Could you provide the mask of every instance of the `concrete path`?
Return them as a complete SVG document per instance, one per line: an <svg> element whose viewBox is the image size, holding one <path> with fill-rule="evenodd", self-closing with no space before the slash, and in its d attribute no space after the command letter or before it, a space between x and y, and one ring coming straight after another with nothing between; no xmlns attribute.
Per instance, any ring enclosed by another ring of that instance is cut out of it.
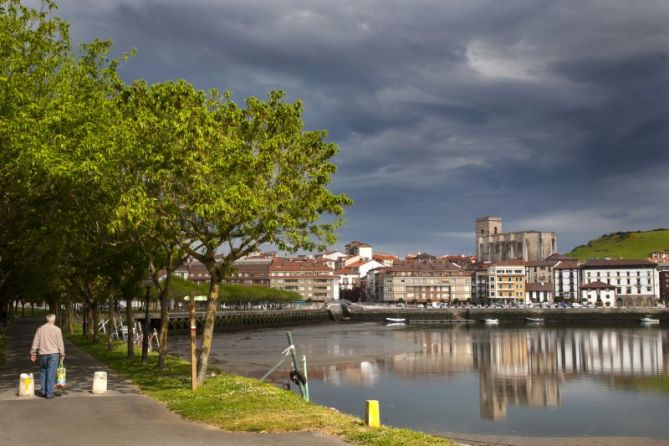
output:
<svg viewBox="0 0 669 446"><path fill-rule="evenodd" d="M6 351L6 362L0 369L0 445L39 445L72 446L98 444L112 444L116 446L158 445L162 446L193 445L241 446L262 445L293 446L342 446L348 444L338 439L311 433L265 434L251 433L232 433L185 420L166 409L163 405L148 397L141 395L136 387L112 373L101 364L65 339L68 387L61 396L49 400L37 397L18 398L17 393L20 372L32 372L35 377L37 395L39 387L39 366L30 362L29 352L34 332L42 322L37 319L20 319L15 322ZM93 371L108 371L108 393L101 395L91 395Z"/></svg>

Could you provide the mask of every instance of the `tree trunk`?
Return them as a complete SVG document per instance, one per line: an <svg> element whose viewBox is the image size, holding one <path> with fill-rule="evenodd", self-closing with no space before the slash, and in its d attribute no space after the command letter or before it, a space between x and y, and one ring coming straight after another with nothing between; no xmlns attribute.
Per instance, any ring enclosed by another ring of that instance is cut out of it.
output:
<svg viewBox="0 0 669 446"><path fill-rule="evenodd" d="M107 350L109 351L113 350L113 331L115 314L114 311L114 298L110 295L108 306L109 306L108 311L108 321L106 329L107 335Z"/></svg>
<svg viewBox="0 0 669 446"><path fill-rule="evenodd" d="M160 330L159 340L160 344L159 349L159 357L157 367L157 369L165 369L166 358L168 351L168 340L169 318L168 308L169 298L169 291L171 279L171 275L169 271L163 283L162 292L160 298L161 313Z"/></svg>
<svg viewBox="0 0 669 446"><path fill-rule="evenodd" d="M100 322L100 315L98 311L98 304L94 302L91 306L91 312L93 315L93 342L94 344L98 342L98 325Z"/></svg>
<svg viewBox="0 0 669 446"><path fill-rule="evenodd" d="M126 313L127 335L127 358L130 359L134 357L134 322L132 314L132 310L131 306L132 302L132 298L126 294L125 298L126 306Z"/></svg>
<svg viewBox="0 0 669 446"><path fill-rule="evenodd" d="M219 295L219 284L220 280L217 274L209 272L211 276L207 310L203 332L201 346L198 358L198 368L197 379L198 385L204 383L208 365L208 359L210 354Z"/></svg>
<svg viewBox="0 0 669 446"><path fill-rule="evenodd" d="M74 334L74 324L73 317L74 319L73 312L72 304L73 303L69 302L66 305L66 320L65 325L66 333L70 335Z"/></svg>
<svg viewBox="0 0 669 446"><path fill-rule="evenodd" d="M94 340L95 327L93 306L89 303L86 307L86 314L85 316L87 324L86 325L86 337L90 340Z"/></svg>

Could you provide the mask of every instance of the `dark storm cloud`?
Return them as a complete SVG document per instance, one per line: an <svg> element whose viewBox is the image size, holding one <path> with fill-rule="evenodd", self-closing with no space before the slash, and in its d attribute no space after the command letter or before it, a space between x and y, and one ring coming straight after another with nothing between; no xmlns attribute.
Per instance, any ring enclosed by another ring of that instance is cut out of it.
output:
<svg viewBox="0 0 669 446"><path fill-rule="evenodd" d="M342 231L342 240L362 239L385 251L470 252L474 250L472 228L475 217L494 214L503 216L506 230L536 229L558 231L559 248L564 251L604 232L669 226L669 209L664 205L669 188L669 125L669 4L665 1L570 1L498 0L314 2L310 0L264 1L167 1L145 0L96 2L70 0L61 2L61 14L71 22L74 39L112 38L119 53L136 46L139 55L122 69L125 79L144 78L151 82L184 77L201 88L231 89L239 101L250 95L264 97L271 88L285 89L290 97L303 99L307 127L326 128L341 148L334 188L352 196L357 204L348 211L349 226Z"/></svg>

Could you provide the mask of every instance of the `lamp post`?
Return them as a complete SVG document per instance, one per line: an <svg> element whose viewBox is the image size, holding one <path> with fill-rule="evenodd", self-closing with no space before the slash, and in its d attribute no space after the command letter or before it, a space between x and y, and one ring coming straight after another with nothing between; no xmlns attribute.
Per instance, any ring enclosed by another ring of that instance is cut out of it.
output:
<svg viewBox="0 0 669 446"><path fill-rule="evenodd" d="M146 289L145 300L145 312L143 332L142 339L142 351L141 362L144 363L148 362L148 353L150 330L149 305L150 293L150 289L152 285L152 281L148 279L143 281L144 285Z"/></svg>

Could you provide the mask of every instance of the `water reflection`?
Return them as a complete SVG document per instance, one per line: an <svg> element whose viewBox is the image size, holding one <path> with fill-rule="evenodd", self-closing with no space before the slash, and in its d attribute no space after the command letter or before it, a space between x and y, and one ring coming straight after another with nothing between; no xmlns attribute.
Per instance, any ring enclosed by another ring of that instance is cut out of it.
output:
<svg viewBox="0 0 669 446"><path fill-rule="evenodd" d="M421 352L397 354L383 359L319 367L310 372L310 378L320 379L329 384L338 386L355 385L373 386L384 371L404 380L442 380L446 377L476 371L479 377L480 417L492 420L505 419L508 405L539 406L560 406L560 387L565 381L587 376L607 382L621 377L628 380L667 375L667 331L658 329L485 329L415 330L408 328L385 332L397 341L416 343L423 347Z"/></svg>

